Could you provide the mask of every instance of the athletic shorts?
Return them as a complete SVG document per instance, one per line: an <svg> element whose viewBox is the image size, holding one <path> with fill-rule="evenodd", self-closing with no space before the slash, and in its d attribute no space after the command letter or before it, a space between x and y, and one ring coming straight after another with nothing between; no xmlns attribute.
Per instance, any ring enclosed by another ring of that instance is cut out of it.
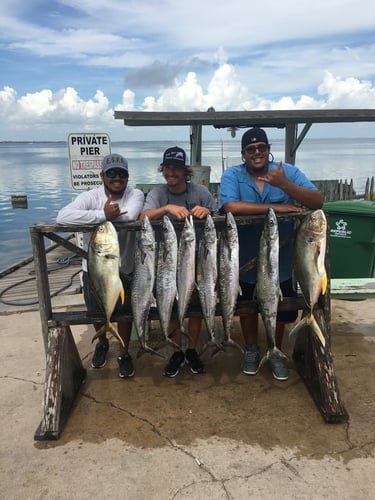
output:
<svg viewBox="0 0 375 500"><path fill-rule="evenodd" d="M245 283L247 282L240 281L240 286L242 291L242 295L239 295L238 300L254 300L255 284ZM290 323L294 322L297 318L298 314L298 309L296 310L286 311L282 311L278 312L277 317L277 322L284 323ZM297 290L294 290L293 285L292 278L279 284L284 297L297 297Z"/></svg>

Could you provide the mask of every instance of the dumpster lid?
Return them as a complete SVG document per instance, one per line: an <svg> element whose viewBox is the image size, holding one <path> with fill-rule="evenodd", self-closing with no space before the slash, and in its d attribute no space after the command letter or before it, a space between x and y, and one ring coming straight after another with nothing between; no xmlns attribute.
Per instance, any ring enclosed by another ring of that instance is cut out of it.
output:
<svg viewBox="0 0 375 500"><path fill-rule="evenodd" d="M325 202L322 209L328 213L339 213L365 215L375 217L375 202L370 200L341 200L337 201Z"/></svg>

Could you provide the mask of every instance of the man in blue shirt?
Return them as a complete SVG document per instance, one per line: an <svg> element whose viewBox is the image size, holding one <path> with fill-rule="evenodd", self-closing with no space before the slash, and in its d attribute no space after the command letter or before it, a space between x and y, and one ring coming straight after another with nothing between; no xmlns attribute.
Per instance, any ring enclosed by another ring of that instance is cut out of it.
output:
<svg viewBox="0 0 375 500"><path fill-rule="evenodd" d="M263 129L253 127L243 134L241 144L243 163L225 170L221 178L220 199L220 208L226 212L230 212L234 215L265 215L270 207L277 214L303 211L302 205L310 209L318 209L322 207L323 201L322 196L313 183L295 166L273 160L267 135ZM260 357L258 342L258 314L249 314L240 318L245 344L245 352L242 370L246 374L255 375L259 369ZM263 227L260 223L254 225L239 227L240 265L244 265L257 255L260 235ZM292 241L280 247L280 287L285 296L295 296L291 280L293 251ZM285 323L295 322L298 311L278 312L276 332L276 346L281 349ZM242 298L252 299L256 282L256 269L252 269L240 275ZM283 357L276 357L269 360L273 376L278 380L286 380L288 376L288 368ZM293 229L293 222L279 223L279 233L280 241L284 241Z"/></svg>

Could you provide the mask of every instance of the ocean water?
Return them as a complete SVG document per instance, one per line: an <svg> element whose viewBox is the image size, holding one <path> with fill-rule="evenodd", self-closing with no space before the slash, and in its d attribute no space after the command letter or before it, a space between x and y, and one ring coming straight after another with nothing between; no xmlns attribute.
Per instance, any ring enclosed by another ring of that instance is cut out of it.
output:
<svg viewBox="0 0 375 500"><path fill-rule="evenodd" d="M73 190L71 183L68 148L66 142L37 142L33 143L19 142L2 142L0 146L0 271L32 254L29 228L33 223L54 221L58 210L69 202L78 192ZM326 179L353 179L354 187L358 194L364 192L367 178L375 175L375 140L371 138L352 141L345 139L305 139L297 152L296 164L311 180ZM162 182L162 177L158 169L164 150L174 144L160 141L143 142L112 142L112 151L122 154L128 159L130 175L129 184ZM236 138L231 140L203 142L202 164L211 166L211 182L219 182L224 167L241 163L240 148L240 139ZM28 202L28 209L12 208L11 196L15 194L26 194ZM276 160L282 160L284 156L284 144L282 140L272 141L272 151ZM177 144L189 152L190 147L188 142L178 141Z"/></svg>

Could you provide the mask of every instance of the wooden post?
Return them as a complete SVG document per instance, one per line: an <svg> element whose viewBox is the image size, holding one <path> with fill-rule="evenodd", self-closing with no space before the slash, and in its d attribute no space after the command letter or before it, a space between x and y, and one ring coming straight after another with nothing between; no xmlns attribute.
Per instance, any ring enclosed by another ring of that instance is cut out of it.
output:
<svg viewBox="0 0 375 500"><path fill-rule="evenodd" d="M325 319L324 313L321 309L317 309L314 313L316 319L326 340L326 344L324 347L315 334L309 326L298 332L293 353L293 358L298 372L310 393L318 409L327 423L339 423L346 422L349 418L344 406L340 399L331 353L329 336Z"/></svg>
<svg viewBox="0 0 375 500"><path fill-rule="evenodd" d="M58 439L64 427L69 415L71 407L82 384L86 377L86 371L83 367L71 331L69 327L49 328L47 353L46 362L46 371L44 391L43 410L43 414L41 422L34 436L34 440L54 440Z"/></svg>

